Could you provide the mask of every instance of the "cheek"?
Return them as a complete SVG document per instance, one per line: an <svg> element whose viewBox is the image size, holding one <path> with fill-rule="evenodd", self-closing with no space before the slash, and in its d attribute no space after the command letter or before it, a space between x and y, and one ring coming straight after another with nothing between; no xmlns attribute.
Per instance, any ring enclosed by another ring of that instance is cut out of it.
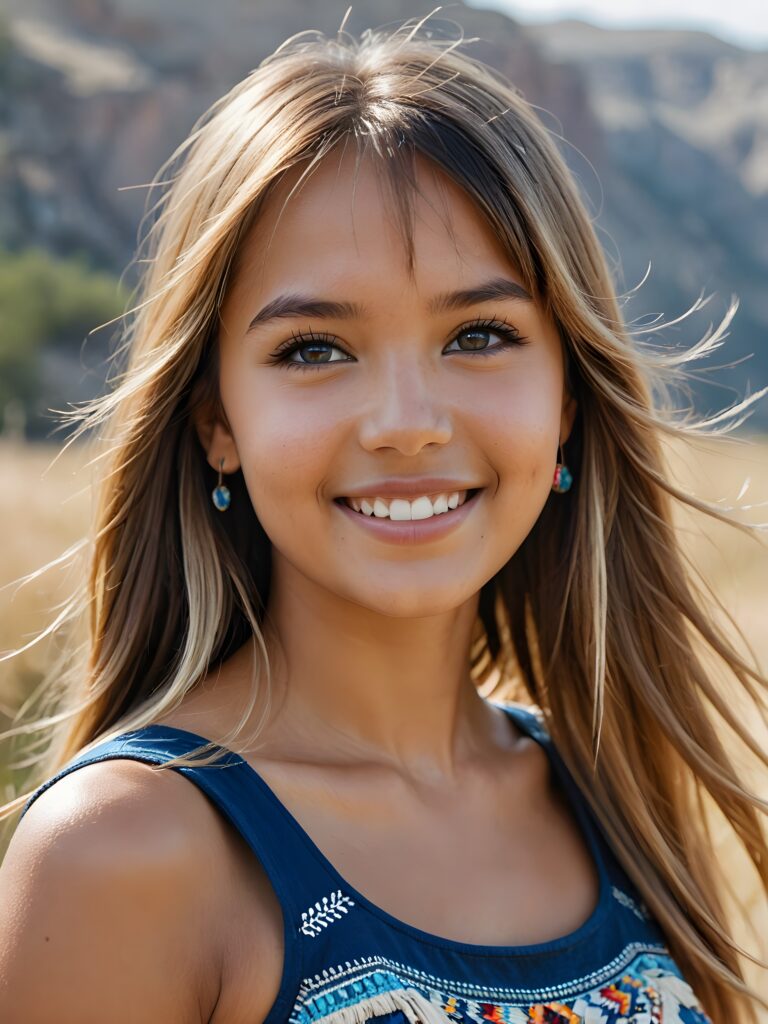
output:
<svg viewBox="0 0 768 1024"><path fill-rule="evenodd" d="M515 486L548 483L554 468L553 452L556 448L559 434L562 396L560 390L548 375L526 374L524 378L506 381L503 388L490 388L485 394L482 409L475 421L483 439L482 446L489 454L499 477L512 482Z"/></svg>
<svg viewBox="0 0 768 1024"><path fill-rule="evenodd" d="M269 522L284 516L293 522L300 519L309 499L314 503L315 494L332 469L334 455L344 428L333 403L316 401L309 388L282 387L272 379L262 388L249 388L247 397L241 387L232 387L225 399L226 408L237 443L243 475L257 515L269 533Z"/></svg>

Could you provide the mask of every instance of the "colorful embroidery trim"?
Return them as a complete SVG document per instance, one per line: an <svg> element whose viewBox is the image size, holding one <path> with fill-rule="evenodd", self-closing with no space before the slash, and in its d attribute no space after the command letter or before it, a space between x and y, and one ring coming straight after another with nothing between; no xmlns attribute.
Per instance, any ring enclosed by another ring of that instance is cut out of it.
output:
<svg viewBox="0 0 768 1024"><path fill-rule="evenodd" d="M347 963L303 981L290 1024L353 1024L398 1011L410 1024L484 1024L489 1021L498 1024L618 1024L629 1020L637 1024L712 1024L664 946L633 943L601 971L547 989L485 988L438 978L378 956Z"/></svg>

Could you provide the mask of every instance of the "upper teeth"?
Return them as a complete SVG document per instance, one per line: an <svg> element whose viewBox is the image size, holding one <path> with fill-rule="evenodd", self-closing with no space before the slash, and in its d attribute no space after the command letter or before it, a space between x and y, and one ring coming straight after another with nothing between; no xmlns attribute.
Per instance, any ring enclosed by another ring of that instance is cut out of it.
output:
<svg viewBox="0 0 768 1024"><path fill-rule="evenodd" d="M455 509L466 500L467 490L456 492L446 492L433 497L421 496L413 500L398 498L388 500L380 497L344 498L345 502L357 512L382 518L387 517L395 521L417 520L424 519L447 512L450 509Z"/></svg>

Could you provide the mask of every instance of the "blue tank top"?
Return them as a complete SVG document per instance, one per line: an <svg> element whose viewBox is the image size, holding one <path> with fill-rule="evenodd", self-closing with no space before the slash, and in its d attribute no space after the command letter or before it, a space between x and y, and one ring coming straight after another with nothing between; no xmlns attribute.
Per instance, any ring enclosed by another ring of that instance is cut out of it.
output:
<svg viewBox="0 0 768 1024"><path fill-rule="evenodd" d="M616 859L586 801L554 747L538 713L512 705L503 706L520 730L544 747L556 782L572 807L599 873L599 900L588 920L567 936L531 945L501 946L473 944L439 937L395 918L355 889L343 878L257 772L242 757L227 749L216 766L173 767L201 789L240 833L262 865L282 906L285 954L280 988L264 1024L432 1024L498 1022L513 1024L711 1024L667 948L661 930ZM157 765L208 742L204 737L170 726L152 725L125 733L74 758L32 794L23 809L60 778L87 763L123 757Z"/></svg>

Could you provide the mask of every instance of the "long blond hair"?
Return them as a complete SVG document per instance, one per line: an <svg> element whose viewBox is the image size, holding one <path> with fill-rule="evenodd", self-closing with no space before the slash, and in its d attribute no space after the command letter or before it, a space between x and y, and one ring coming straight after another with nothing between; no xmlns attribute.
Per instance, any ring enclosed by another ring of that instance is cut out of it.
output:
<svg viewBox="0 0 768 1024"><path fill-rule="evenodd" d="M477 680L517 681L522 698L539 706L553 739L620 858L667 935L671 950L713 1020L754 1019L754 1002L764 1000L745 983L739 948L728 925L721 900L725 882L705 828L704 803L716 804L768 890L768 852L759 814L767 805L746 787L720 737L724 727L766 766L768 758L704 667L702 649L714 651L762 717L767 681L731 644L697 591L671 522L673 499L746 530L755 529L674 485L664 463L662 439L716 437L741 424L761 391L719 416L698 419L675 411L667 384L687 377L686 364L718 348L735 310L733 305L718 328L683 354L650 345L624 324L606 261L571 174L535 111L505 78L460 50L463 41L434 38L421 22L352 37L302 33L289 39L208 111L158 174L160 194L145 241L146 268L136 303L125 318L125 362L106 396L80 410L76 435L104 434L86 582L55 625L85 617L88 639L59 684L46 687L52 712L11 729L5 736L43 734L47 748L34 759L41 781L82 750L169 713L229 653L249 640L259 649L251 703L232 732L213 740L232 747L257 701L268 703L269 685L263 614L269 592L270 544L256 519L240 474L231 477L236 500L225 518L212 509L209 494L215 481L193 428L192 413L203 402L217 401L217 313L245 232L257 223L262 202L287 169L303 163L302 180L340 142L378 160L411 261L415 155L432 160L472 197L521 274L523 283L553 317L564 343L568 386L579 402L567 456L576 480L570 492L553 497L512 559L482 589L473 666ZM31 789L1 809L3 818L20 808Z"/></svg>

